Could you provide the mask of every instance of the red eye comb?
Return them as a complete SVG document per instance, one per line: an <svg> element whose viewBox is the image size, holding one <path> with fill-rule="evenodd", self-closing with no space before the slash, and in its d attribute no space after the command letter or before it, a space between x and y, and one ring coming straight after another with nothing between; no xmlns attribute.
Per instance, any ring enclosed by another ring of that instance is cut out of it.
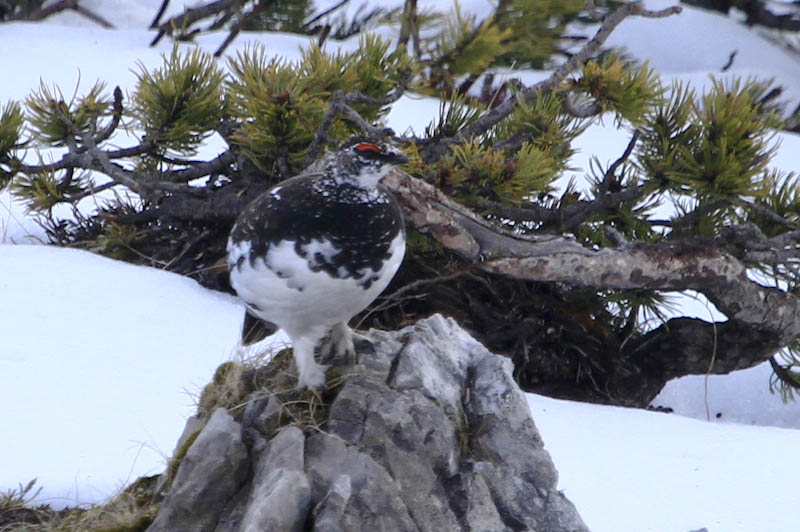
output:
<svg viewBox="0 0 800 532"><path fill-rule="evenodd" d="M378 153L383 153L383 149L379 146L375 144L371 143L360 143L355 147L356 151L361 152L366 152L368 151Z"/></svg>

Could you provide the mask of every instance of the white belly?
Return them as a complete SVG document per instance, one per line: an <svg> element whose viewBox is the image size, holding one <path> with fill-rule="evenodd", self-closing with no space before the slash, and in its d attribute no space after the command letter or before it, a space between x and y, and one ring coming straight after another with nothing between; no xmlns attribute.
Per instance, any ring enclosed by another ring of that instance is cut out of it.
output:
<svg viewBox="0 0 800 532"><path fill-rule="evenodd" d="M259 257L252 264L249 259L250 245L246 241L234 245L229 242L229 261L233 266L241 256L245 257L240 266L232 267L230 277L232 285L241 299L247 303L252 313L283 328L292 338L309 334L323 334L335 324L347 321L368 306L387 286L400 266L405 252L404 237L401 231L393 240L389 249L390 258L385 261L377 275L377 279L366 288L354 277L335 278L323 271L313 271L309 268L308 261L295 253L293 241L285 241L270 247L266 258ZM370 269L363 274L371 276L376 273Z"/></svg>

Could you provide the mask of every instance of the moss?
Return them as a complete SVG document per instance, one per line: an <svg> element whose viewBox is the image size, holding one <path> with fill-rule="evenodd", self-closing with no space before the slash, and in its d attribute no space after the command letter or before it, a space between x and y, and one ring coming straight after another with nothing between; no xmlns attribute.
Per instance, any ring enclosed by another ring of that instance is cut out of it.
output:
<svg viewBox="0 0 800 532"><path fill-rule="evenodd" d="M152 522L154 515L146 514L140 516L129 523L121 524L106 528L99 528L92 532L144 532Z"/></svg>
<svg viewBox="0 0 800 532"><path fill-rule="evenodd" d="M190 435L176 450L173 456L169 461L166 472L168 485L172 484L179 468L189 449L200 434L201 430L198 430Z"/></svg>

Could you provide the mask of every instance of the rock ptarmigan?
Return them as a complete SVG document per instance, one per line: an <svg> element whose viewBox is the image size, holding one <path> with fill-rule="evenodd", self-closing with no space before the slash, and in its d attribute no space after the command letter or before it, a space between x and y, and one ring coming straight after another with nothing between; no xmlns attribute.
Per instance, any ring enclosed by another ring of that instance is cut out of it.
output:
<svg viewBox="0 0 800 532"><path fill-rule="evenodd" d="M232 229L227 246L231 285L247 306L242 334L245 345L261 338L250 333L255 322L263 320L283 329L291 339L300 387L324 388L326 367L315 362L314 351L321 339L330 331L330 347L336 356L354 353L352 334L347 321L365 308L384 290L397 271L405 253L405 234L402 216L397 201L378 183L392 166L409 160L392 145L354 139L337 152L329 154L303 173L280 183L258 197L245 208Z"/></svg>

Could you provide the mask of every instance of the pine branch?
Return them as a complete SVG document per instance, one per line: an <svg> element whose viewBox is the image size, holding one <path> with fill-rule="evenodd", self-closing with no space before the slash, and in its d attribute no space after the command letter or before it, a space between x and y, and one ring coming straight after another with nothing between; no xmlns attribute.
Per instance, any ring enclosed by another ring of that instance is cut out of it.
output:
<svg viewBox="0 0 800 532"><path fill-rule="evenodd" d="M9 18L8 20L40 21L45 19L50 16L66 10L72 10L107 29L115 29L114 25L96 13L83 6L79 5L79 0L59 0L41 8L42 1L37 9L29 10L24 10L17 15Z"/></svg>
<svg viewBox="0 0 800 532"><path fill-rule="evenodd" d="M150 46L154 46L166 35L173 35L174 30L183 30L187 29L196 22L219 13L236 5L240 0L218 0L198 7L188 8L180 15L175 16L162 23L158 27L158 32L155 38L151 41Z"/></svg>
<svg viewBox="0 0 800 532"><path fill-rule="evenodd" d="M597 53L613 31L623 20L630 16L639 16L649 18L659 18L679 13L683 10L678 6L673 6L657 11L645 10L640 1L622 4L604 18L599 28L595 34L576 54L554 71L550 77L521 91L522 100L526 101L553 90L573 71ZM518 99L510 98L462 129L453 137L440 139L440 141L425 148L422 153L424 160L429 161L437 159L447 152L452 144L462 143L487 131L512 113L518 104Z"/></svg>
<svg viewBox="0 0 800 532"><path fill-rule="evenodd" d="M770 338L765 349L774 351L792 342L800 333L800 300L791 294L775 288L764 287L748 279L745 265L724 249L708 245L708 239L691 239L653 244L635 243L620 249L590 250L567 238L556 236L522 236L498 228L449 198L433 186L396 169L382 181L397 197L409 226L429 235L447 250L489 272L517 279L559 283L603 289L684 291L695 290L706 295L732 323L759 333L759 338ZM747 358L751 365L757 361Z"/></svg>
<svg viewBox="0 0 800 532"><path fill-rule="evenodd" d="M757 204L749 200L741 198L736 201L740 206L752 210L758 214L768 219L772 222L782 226L788 229L796 229L797 224L788 220L766 207Z"/></svg>

